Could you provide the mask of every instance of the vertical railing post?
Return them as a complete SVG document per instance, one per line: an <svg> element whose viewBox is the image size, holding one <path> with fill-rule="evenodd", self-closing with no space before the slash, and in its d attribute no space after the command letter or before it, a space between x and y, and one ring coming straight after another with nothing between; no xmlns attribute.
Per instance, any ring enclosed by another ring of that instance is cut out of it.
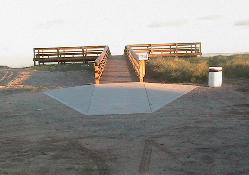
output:
<svg viewBox="0 0 249 175"><path fill-rule="evenodd" d="M143 82L144 81L145 69L145 61L144 60L140 60L139 63L139 78L140 82Z"/></svg>
<svg viewBox="0 0 249 175"><path fill-rule="evenodd" d="M145 76L145 61L143 59L142 63L143 65L143 79Z"/></svg>
<svg viewBox="0 0 249 175"><path fill-rule="evenodd" d="M60 58L59 49L60 48L56 48L57 52L57 57Z"/></svg>
<svg viewBox="0 0 249 175"><path fill-rule="evenodd" d="M34 61L34 66L36 66L36 61L35 60L36 56L35 49L33 49L34 54L33 63Z"/></svg>
<svg viewBox="0 0 249 175"><path fill-rule="evenodd" d="M40 50L38 48L38 56L39 60L38 63L40 67L40 57L41 59L40 54ZM43 52L43 51L42 50L42 52Z"/></svg>
<svg viewBox="0 0 249 175"><path fill-rule="evenodd" d="M200 50L202 50L202 46L200 42L199 44L200 46L199 51L200 55L202 55L202 51Z"/></svg>
<svg viewBox="0 0 249 175"><path fill-rule="evenodd" d="M149 54L148 52L149 55L152 54L152 44L149 44Z"/></svg>
<svg viewBox="0 0 249 175"><path fill-rule="evenodd" d="M85 62L86 58L85 54L84 53L84 47L81 48L82 52L83 64Z"/></svg>
<svg viewBox="0 0 249 175"><path fill-rule="evenodd" d="M178 57L178 44L176 42L176 53L175 57Z"/></svg>

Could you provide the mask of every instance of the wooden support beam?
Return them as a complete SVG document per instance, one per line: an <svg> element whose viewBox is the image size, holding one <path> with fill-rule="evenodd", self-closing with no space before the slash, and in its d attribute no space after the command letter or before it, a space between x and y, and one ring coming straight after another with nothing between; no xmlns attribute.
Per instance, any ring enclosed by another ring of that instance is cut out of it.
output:
<svg viewBox="0 0 249 175"><path fill-rule="evenodd" d="M144 60L140 60L139 63L139 69L140 67L139 74L140 72L139 78L140 82L143 82L144 81L145 71L145 61Z"/></svg>

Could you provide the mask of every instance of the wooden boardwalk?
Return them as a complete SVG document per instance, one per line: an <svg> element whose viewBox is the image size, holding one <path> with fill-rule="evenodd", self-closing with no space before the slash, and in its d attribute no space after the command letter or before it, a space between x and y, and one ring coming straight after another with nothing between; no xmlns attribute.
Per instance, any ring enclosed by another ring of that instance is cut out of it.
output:
<svg viewBox="0 0 249 175"><path fill-rule="evenodd" d="M131 82L138 82L138 78L136 76L134 71L131 66L129 61L126 56L120 55L115 55L113 56L112 56L108 59L102 76L100 82L101 84L106 83L114 83Z"/></svg>

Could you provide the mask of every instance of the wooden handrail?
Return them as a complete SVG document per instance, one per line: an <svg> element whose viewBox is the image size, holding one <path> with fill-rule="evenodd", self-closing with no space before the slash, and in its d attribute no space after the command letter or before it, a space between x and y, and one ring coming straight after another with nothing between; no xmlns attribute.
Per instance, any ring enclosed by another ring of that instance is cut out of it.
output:
<svg viewBox="0 0 249 175"><path fill-rule="evenodd" d="M110 56L111 55L110 50L108 46L105 46L105 47L103 51L95 61L94 65L95 75L95 83L98 84L100 83L100 79L102 75L106 64L108 59Z"/></svg>
<svg viewBox="0 0 249 175"><path fill-rule="evenodd" d="M176 43L156 44L136 44L128 45L125 47L125 51L124 51L132 65L141 83L142 82L144 81L145 71L145 61L143 60L139 60L139 58L138 54L143 53L147 53L149 58L158 57L196 57L202 55L201 49L201 45L200 41L195 43Z"/></svg>
<svg viewBox="0 0 249 175"><path fill-rule="evenodd" d="M70 62L75 61L73 62L79 61L94 62L95 78L95 83L98 84L103 73L105 65L107 61L111 54L108 46L80 46L76 47L63 47L43 48L35 48L33 49L34 53L34 59L33 57L34 65L36 65L35 62L38 61L40 66L40 62L44 63L45 62Z"/></svg>
<svg viewBox="0 0 249 175"><path fill-rule="evenodd" d="M145 71L145 61L143 60L139 60L139 57L133 50L130 46L126 46L125 49L125 53L127 56L132 65L132 66L138 77L140 82L143 82L144 81Z"/></svg>
<svg viewBox="0 0 249 175"><path fill-rule="evenodd" d="M175 43L155 44L136 44L128 45L129 47L137 53L147 53L149 54L149 58L156 57L164 56L171 57L169 56L178 57L195 57L200 56L202 55L201 48L201 43L199 42L195 42L193 43Z"/></svg>
<svg viewBox="0 0 249 175"><path fill-rule="evenodd" d="M41 48L35 48L33 49L34 53L34 59L33 57L34 65L36 65L36 62L37 60L40 66L40 61L41 63L50 62L79 62L83 61L84 62L93 61L102 53L106 46L78 46L74 47L61 47Z"/></svg>

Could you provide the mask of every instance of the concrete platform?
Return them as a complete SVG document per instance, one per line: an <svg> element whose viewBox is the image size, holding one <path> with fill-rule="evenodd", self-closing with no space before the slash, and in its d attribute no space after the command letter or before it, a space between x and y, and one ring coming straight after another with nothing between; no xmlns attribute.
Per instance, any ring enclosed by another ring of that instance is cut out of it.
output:
<svg viewBox="0 0 249 175"><path fill-rule="evenodd" d="M89 85L74 87L58 89L46 92L45 94L53 98L70 107L83 114L88 115L97 115L120 114L148 113L154 112L158 110L162 107L168 104L185 94L196 88L196 86L188 85L167 84L145 83L110 83L112 84Z"/></svg>

